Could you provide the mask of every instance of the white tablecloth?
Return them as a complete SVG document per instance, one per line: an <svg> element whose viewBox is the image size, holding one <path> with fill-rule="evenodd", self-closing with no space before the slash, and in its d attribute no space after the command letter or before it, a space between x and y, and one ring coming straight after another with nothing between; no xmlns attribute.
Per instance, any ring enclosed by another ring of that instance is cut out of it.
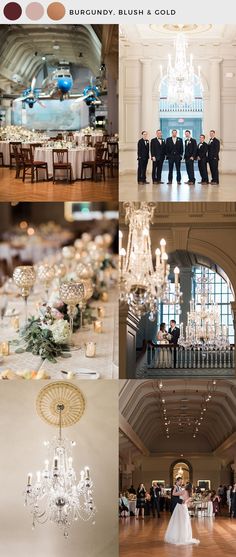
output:
<svg viewBox="0 0 236 557"><path fill-rule="evenodd" d="M78 332L74 335L74 343L82 348L71 352L71 358L58 358L57 364L46 361L42 361L40 357L27 352L19 354L14 353L16 347L12 344L10 355L5 357L3 362L0 365L0 372L9 369L15 371L21 371L27 369L36 371L43 369L49 373L52 379L66 379L67 376L61 371L74 372L79 373L84 369L98 373L101 379L118 378L118 305L117 292L114 290L109 291L109 299L107 303L99 301L91 302L92 307L94 307L93 315L96 316L97 310L97 306L103 306L106 314L103 320L103 333L95 333L91 325L88 331ZM16 333L11 325L11 317L4 317L4 326L0 326L0 336L1 342L8 341L18 338L18 334ZM21 324L24 324L24 301L19 297L13 298L9 296L7 314L14 309L19 315ZM96 342L96 356L88 359L85 355L84 343L88 341L92 341ZM32 315L37 316L36 306L39 301L39 295L34 294L29 298L28 311L29 316ZM86 378L84 374L80 378ZM93 378L92 374L88 378Z"/></svg>
<svg viewBox="0 0 236 557"><path fill-rule="evenodd" d="M93 161L95 157L95 148L79 148L73 149L68 150L68 160L72 165L72 171L73 179L80 179L81 177L82 162ZM53 173L53 158L52 148L36 148L35 150L34 159L47 162L48 166L49 177L52 177ZM59 177L60 175L58 171L56 171L56 177ZM65 171L62 171L62 176L65 176Z"/></svg>
<svg viewBox="0 0 236 557"><path fill-rule="evenodd" d="M10 141L0 141L0 152L4 153L3 154L4 160L4 164L5 166L9 166L10 165L10 161L9 146ZM22 143L22 147L27 148L31 147L29 142L25 142L27 143ZM33 140L31 143L38 143L41 141L33 142ZM14 141L13 139L12 141Z"/></svg>

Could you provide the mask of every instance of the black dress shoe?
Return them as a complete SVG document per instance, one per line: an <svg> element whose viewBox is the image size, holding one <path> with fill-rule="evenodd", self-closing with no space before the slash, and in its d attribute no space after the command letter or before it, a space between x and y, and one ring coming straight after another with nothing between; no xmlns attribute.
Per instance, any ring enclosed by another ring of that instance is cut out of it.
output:
<svg viewBox="0 0 236 557"><path fill-rule="evenodd" d="M161 181L158 183L163 184L166 182Z"/></svg>
<svg viewBox="0 0 236 557"><path fill-rule="evenodd" d="M189 184L191 182L189 180L184 182L185 184Z"/></svg>
<svg viewBox="0 0 236 557"><path fill-rule="evenodd" d="M149 184L151 182L145 181L144 184Z"/></svg>
<svg viewBox="0 0 236 557"><path fill-rule="evenodd" d="M199 181L198 184L200 184L205 183L203 181Z"/></svg>
<svg viewBox="0 0 236 557"><path fill-rule="evenodd" d="M173 185L171 184L173 183L168 181L167 184L169 185Z"/></svg>
<svg viewBox="0 0 236 557"><path fill-rule="evenodd" d="M177 182L178 185L181 185L181 182Z"/></svg>

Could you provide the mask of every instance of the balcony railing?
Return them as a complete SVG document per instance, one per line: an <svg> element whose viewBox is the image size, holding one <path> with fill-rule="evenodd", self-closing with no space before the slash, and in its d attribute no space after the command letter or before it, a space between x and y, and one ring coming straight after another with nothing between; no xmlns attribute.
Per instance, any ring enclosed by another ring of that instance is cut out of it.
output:
<svg viewBox="0 0 236 557"><path fill-rule="evenodd" d="M182 105L176 104L178 103L170 103L167 101L167 97L161 97L160 100L160 112L163 113L169 113L173 112L182 113L188 113L193 112L202 113L203 111L203 99L197 96L191 104L186 103Z"/></svg>
<svg viewBox="0 0 236 557"><path fill-rule="evenodd" d="M181 346L165 345L155 345L152 343L148 343L146 354L146 363L148 369L219 369L234 369L235 365L235 347L231 345L230 347L225 350L219 350L199 347L197 348L185 348Z"/></svg>

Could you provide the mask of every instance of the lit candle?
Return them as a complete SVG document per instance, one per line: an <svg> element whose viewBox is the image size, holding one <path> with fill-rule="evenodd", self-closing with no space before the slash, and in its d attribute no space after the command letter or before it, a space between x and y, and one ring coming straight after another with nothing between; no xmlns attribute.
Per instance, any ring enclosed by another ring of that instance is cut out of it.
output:
<svg viewBox="0 0 236 557"><path fill-rule="evenodd" d="M48 471L49 467L49 461L47 460L45 460L45 471Z"/></svg>
<svg viewBox="0 0 236 557"><path fill-rule="evenodd" d="M155 252L156 256L156 269L160 264L160 258L161 252L159 248L157 248Z"/></svg>
<svg viewBox="0 0 236 557"><path fill-rule="evenodd" d="M81 481L85 480L84 479L84 476L85 474L83 469L80 473Z"/></svg>
<svg viewBox="0 0 236 557"><path fill-rule="evenodd" d="M94 322L94 331L97 333L102 333L102 323L103 325L102 321L98 320L97 320L95 321Z"/></svg>
<svg viewBox="0 0 236 557"><path fill-rule="evenodd" d="M107 302L108 300L108 294L105 290L104 293L103 291L100 297L103 302Z"/></svg>
<svg viewBox="0 0 236 557"><path fill-rule="evenodd" d="M68 458L68 464L70 470L72 468L73 458L71 457Z"/></svg>
<svg viewBox="0 0 236 557"><path fill-rule="evenodd" d="M178 267L175 267L174 271L175 279L175 286L178 286L179 280L179 275L180 271Z"/></svg>
<svg viewBox="0 0 236 557"><path fill-rule="evenodd" d="M99 318L104 318L105 316L105 310L104 308L100 306L100 307L97 308L97 314Z"/></svg>
<svg viewBox="0 0 236 557"><path fill-rule="evenodd" d="M121 230L119 230L119 252L121 255L122 244L123 234Z"/></svg>
<svg viewBox="0 0 236 557"><path fill-rule="evenodd" d="M1 345L1 350L2 356L8 356L9 354L9 342L5 341L7 342L2 342Z"/></svg>
<svg viewBox="0 0 236 557"><path fill-rule="evenodd" d="M163 253L162 256L162 260L163 264L164 276L166 272L166 268L168 257L167 253Z"/></svg>
<svg viewBox="0 0 236 557"><path fill-rule="evenodd" d="M19 329L19 317L17 316L18 317L13 317L11 320L11 324L14 330L18 331Z"/></svg>
<svg viewBox="0 0 236 557"><path fill-rule="evenodd" d="M85 356L88 357L95 357L96 351L96 343L95 343L91 341L86 343L85 344Z"/></svg>
<svg viewBox="0 0 236 557"><path fill-rule="evenodd" d="M161 239L160 243L161 249L161 254L164 254L165 252L166 243L165 239Z"/></svg>
<svg viewBox="0 0 236 557"><path fill-rule="evenodd" d="M32 485L32 475L30 472L28 475L27 481L27 485L30 486Z"/></svg>
<svg viewBox="0 0 236 557"><path fill-rule="evenodd" d="M39 471L37 471L37 483L40 483L41 479L41 472Z"/></svg>

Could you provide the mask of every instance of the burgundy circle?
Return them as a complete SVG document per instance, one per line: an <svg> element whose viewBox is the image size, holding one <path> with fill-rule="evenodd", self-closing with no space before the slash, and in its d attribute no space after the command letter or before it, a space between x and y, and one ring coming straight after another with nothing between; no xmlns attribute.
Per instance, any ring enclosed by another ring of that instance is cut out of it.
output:
<svg viewBox="0 0 236 557"><path fill-rule="evenodd" d="M9 2L9 3L5 5L3 12L5 17L9 20L14 21L18 19L19 19L22 14L22 9L20 5L18 3L14 2Z"/></svg>

